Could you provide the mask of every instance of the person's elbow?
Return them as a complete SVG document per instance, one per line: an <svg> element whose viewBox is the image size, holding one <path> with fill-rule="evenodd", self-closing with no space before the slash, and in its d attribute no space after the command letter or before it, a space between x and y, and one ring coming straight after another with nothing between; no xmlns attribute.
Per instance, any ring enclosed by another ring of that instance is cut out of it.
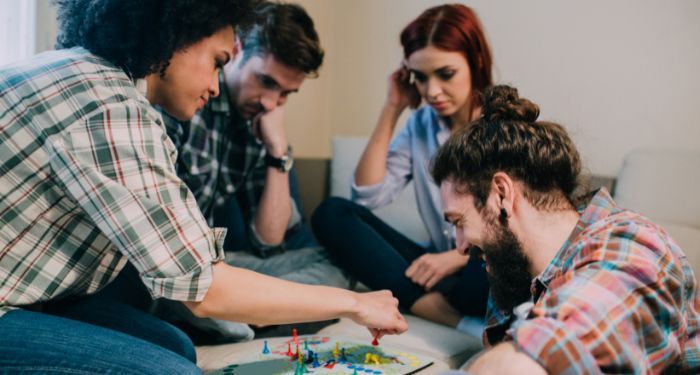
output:
<svg viewBox="0 0 700 375"><path fill-rule="evenodd" d="M220 262L213 265L213 278L211 283L203 298L199 301L183 301L183 303L196 317L203 318L213 318L219 316L223 307L221 303L223 295L221 295L226 293L226 290L222 290L222 286L227 283L223 279L226 269L230 267L223 262Z"/></svg>
<svg viewBox="0 0 700 375"><path fill-rule="evenodd" d="M194 315L199 318L207 318L212 317L212 309L209 305L211 304L205 299L201 301L184 301L183 303L190 311Z"/></svg>

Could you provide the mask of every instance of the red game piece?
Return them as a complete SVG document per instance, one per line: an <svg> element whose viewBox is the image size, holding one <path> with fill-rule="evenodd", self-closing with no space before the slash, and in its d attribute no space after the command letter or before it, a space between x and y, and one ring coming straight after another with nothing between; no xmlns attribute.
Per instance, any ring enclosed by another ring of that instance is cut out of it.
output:
<svg viewBox="0 0 700 375"><path fill-rule="evenodd" d="M288 350L286 354L287 356L292 357L293 355L293 354L291 350L291 342L288 342Z"/></svg>
<svg viewBox="0 0 700 375"><path fill-rule="evenodd" d="M378 346L379 344L377 337L378 336L375 336L371 344L374 346Z"/></svg>

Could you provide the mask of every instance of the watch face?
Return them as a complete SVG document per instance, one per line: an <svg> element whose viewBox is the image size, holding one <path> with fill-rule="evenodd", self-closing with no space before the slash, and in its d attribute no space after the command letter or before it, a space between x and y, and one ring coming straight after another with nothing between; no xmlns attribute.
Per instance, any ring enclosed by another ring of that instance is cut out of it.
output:
<svg viewBox="0 0 700 375"><path fill-rule="evenodd" d="M282 168L284 172L287 172L291 170L293 166L294 162L294 159L291 157L287 155L282 158L283 164Z"/></svg>
<svg viewBox="0 0 700 375"><path fill-rule="evenodd" d="M265 157L265 162L268 167L273 167L277 169L282 172L289 172L292 168L294 164L294 160L291 153L291 146L288 149L288 154L283 156L279 158L272 157L268 152Z"/></svg>

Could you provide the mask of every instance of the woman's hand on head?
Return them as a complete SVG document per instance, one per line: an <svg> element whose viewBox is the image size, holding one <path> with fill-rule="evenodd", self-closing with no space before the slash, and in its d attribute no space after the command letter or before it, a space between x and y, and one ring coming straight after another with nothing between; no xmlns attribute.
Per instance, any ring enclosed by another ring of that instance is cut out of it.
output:
<svg viewBox="0 0 700 375"><path fill-rule="evenodd" d="M417 108L421 101L420 95L414 85L410 81L410 73L403 62L402 62L399 68L392 73L389 78L389 89L387 99L387 104L394 107L399 111L403 111L406 107Z"/></svg>

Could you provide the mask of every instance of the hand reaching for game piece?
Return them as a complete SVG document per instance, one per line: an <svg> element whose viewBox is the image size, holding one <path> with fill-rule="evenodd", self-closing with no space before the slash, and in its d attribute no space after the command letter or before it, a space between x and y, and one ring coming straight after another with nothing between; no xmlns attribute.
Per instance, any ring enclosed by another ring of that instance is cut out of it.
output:
<svg viewBox="0 0 700 375"><path fill-rule="evenodd" d="M362 293L356 293L355 296L357 302L354 311L347 316L358 324L368 327L373 337L379 338L385 334L398 334L407 330L407 323L398 310L398 300L387 290L381 291Z"/></svg>
<svg viewBox="0 0 700 375"><path fill-rule="evenodd" d="M406 270L405 275L415 283L429 291L442 279L458 271L465 266L470 257L462 255L455 249L441 253L431 253L425 254L415 260Z"/></svg>

